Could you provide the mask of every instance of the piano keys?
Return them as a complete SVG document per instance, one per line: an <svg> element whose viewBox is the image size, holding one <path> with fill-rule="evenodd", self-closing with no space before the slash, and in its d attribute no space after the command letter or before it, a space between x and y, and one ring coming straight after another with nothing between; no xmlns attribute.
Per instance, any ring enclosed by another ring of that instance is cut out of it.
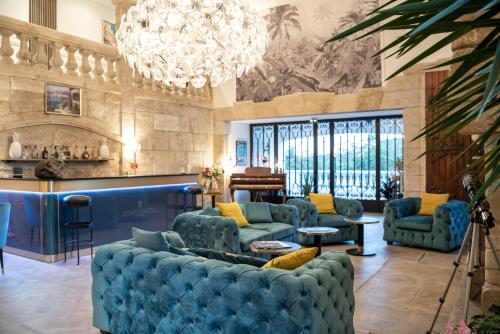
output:
<svg viewBox="0 0 500 334"><path fill-rule="evenodd" d="M282 191L283 195L283 205L286 201L286 174L278 173L271 173L271 168L261 167L247 167L244 174L231 174L229 187L232 200L234 202L234 192L237 190L245 190L250 191L252 200L258 200L262 201L262 192L273 192Z"/></svg>

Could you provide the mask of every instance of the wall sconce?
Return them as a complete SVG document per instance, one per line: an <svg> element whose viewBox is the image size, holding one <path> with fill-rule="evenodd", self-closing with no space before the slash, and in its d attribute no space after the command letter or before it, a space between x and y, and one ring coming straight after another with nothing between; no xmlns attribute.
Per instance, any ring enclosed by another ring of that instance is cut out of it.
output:
<svg viewBox="0 0 500 334"><path fill-rule="evenodd" d="M125 159L130 161L130 167L136 174L136 172L138 168L137 158L137 154L140 153L141 149L141 145L140 144L135 136L130 135L125 138L124 153Z"/></svg>

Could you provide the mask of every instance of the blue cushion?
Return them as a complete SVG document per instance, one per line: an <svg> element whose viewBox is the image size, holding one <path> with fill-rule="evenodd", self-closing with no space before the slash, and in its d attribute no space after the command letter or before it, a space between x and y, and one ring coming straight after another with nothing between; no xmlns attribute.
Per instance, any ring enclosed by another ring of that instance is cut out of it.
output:
<svg viewBox="0 0 500 334"><path fill-rule="evenodd" d="M397 219L395 223L396 227L403 229L411 230L426 231L431 231L432 229L433 217L424 215L411 215L413 216L402 217L404 218Z"/></svg>
<svg viewBox="0 0 500 334"><path fill-rule="evenodd" d="M216 209L211 207L207 207L199 212L200 215L213 216L220 216L220 213Z"/></svg>
<svg viewBox="0 0 500 334"><path fill-rule="evenodd" d="M135 244L138 247L149 249L155 251L164 251L173 253L179 255L194 255L190 253L174 246L169 243L165 237L162 232L152 232L143 230L133 227L132 232L134 238Z"/></svg>
<svg viewBox="0 0 500 334"><path fill-rule="evenodd" d="M327 227L349 227L353 225L346 222L345 223L345 218L343 215L335 214L319 214L318 217L318 226Z"/></svg>
<svg viewBox="0 0 500 334"><path fill-rule="evenodd" d="M247 229L253 229L265 231L269 232L270 235L269 240L280 240L295 234L295 229L293 225L286 224L282 223L270 223L272 224L264 223L257 224L251 225Z"/></svg>
<svg viewBox="0 0 500 334"><path fill-rule="evenodd" d="M167 232L162 232L162 235L165 237L169 244L175 247L180 248L186 248L186 246L183 240L180 235L176 232L172 231L165 231Z"/></svg>
<svg viewBox="0 0 500 334"><path fill-rule="evenodd" d="M247 219L250 224L263 223L273 223L273 220L270 208L269 203L261 202L245 202L243 206L244 206L245 210L245 215Z"/></svg>

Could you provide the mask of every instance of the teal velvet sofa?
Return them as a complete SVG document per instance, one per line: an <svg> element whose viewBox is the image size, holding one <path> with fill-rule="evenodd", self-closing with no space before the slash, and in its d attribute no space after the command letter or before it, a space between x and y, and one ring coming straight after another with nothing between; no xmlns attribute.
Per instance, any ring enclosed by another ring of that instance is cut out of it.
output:
<svg viewBox="0 0 500 334"><path fill-rule="evenodd" d="M244 254L258 256L250 250L250 246L253 241L275 240L286 241L294 241L296 238L296 230L299 226L299 214L298 210L295 206L266 203L259 203L259 205L268 206L270 213L270 217L268 222L255 222L244 228L239 228L236 222L232 219L217 215L214 216L204 215L202 211L184 213L176 217L173 224L172 230L178 233L182 238L188 247L195 248L204 248L213 249L226 252ZM256 203L244 202L239 204L248 220L249 213L247 207Z"/></svg>
<svg viewBox="0 0 500 334"><path fill-rule="evenodd" d="M323 333L342 334L353 334L354 297L353 290L353 267L348 256L342 252L328 252L292 271L277 269L265 269L243 264L235 264L186 255L177 255L167 252L159 252L136 247L127 241L103 246L96 252L92 264L92 279L93 325L104 333L121 334L163 334L186 333L196 334L215 333L261 334L290 333L315 334Z"/></svg>
<svg viewBox="0 0 500 334"><path fill-rule="evenodd" d="M433 216L418 215L421 203L421 198L406 198L388 201L385 205L384 210L384 234L383 239L389 244L397 242L403 245L414 246L434 249L447 252L460 246L462 242L469 223L469 218L467 208L467 203L462 201L451 200L447 203L437 207Z"/></svg>
<svg viewBox="0 0 500 334"><path fill-rule="evenodd" d="M322 239L323 244L341 242L351 240L357 240L357 226L345 222L344 218L358 218L363 215L364 210L361 202L357 200L341 198L334 198L334 206L337 214L319 214L315 205L311 203L309 199L295 198L287 201L287 205L293 205L299 209L300 227L317 227L317 226L338 228L339 232L334 235L323 236ZM298 235L298 239L301 244L306 245L314 245L314 238L311 236Z"/></svg>

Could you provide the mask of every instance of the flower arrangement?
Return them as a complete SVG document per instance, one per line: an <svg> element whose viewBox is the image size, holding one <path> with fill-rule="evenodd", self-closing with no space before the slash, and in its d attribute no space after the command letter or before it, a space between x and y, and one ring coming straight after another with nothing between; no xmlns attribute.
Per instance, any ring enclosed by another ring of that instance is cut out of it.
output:
<svg viewBox="0 0 500 334"><path fill-rule="evenodd" d="M208 168L208 167L203 169L202 172L203 182L206 189L208 193L215 192L219 191L218 190L218 180L220 180L224 174L224 170L219 166L215 166L217 167Z"/></svg>
<svg viewBox="0 0 500 334"><path fill-rule="evenodd" d="M444 331L445 334L471 334L471 332L470 328L466 325L464 321L460 321L460 323L456 326L454 326L450 324L446 325Z"/></svg>

